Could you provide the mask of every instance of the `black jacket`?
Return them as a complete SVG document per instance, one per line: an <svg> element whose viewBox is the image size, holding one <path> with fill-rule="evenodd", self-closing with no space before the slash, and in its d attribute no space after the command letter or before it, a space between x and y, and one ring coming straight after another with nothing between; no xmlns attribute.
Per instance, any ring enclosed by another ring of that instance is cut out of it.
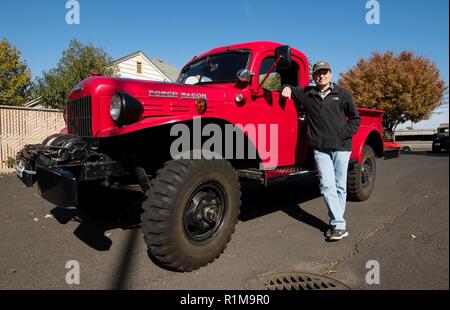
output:
<svg viewBox="0 0 450 310"><path fill-rule="evenodd" d="M350 94L345 90L337 85L333 84L333 89L323 100L315 87L311 87L301 88L284 85L291 88L293 101L299 106L303 104L308 120L308 129L307 133L309 145L321 151L352 151L352 138L359 128L360 122L360 117Z"/></svg>

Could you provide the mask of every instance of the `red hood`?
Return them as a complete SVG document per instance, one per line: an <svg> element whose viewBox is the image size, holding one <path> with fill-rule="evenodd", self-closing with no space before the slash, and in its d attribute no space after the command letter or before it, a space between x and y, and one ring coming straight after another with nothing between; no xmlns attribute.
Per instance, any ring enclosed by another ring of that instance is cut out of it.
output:
<svg viewBox="0 0 450 310"><path fill-rule="evenodd" d="M141 102L144 108L144 112L141 116L140 121L158 118L176 117L181 120L187 118L192 118L192 116L199 115L195 107L197 99L202 98L206 99L207 107L204 117L212 117L217 110L218 106L223 107L225 102L230 101L233 96L234 84L224 84L204 85L198 86L173 83L149 81L95 76L85 79L76 85L69 96L69 101L75 100L85 96L90 96L92 119L92 133L95 137L102 131L117 128L110 116L110 104L112 96L117 92L124 92L132 96Z"/></svg>
<svg viewBox="0 0 450 310"><path fill-rule="evenodd" d="M228 88L232 88L231 84L225 84L203 85L199 86L174 83L140 80L106 77L91 77L82 81L74 87L73 91L69 94L69 101L85 95L98 96L113 96L116 92L121 91L126 93L136 98L144 104L155 100L159 101L169 99L192 99L196 96L204 97L208 100L214 101L218 100L223 101Z"/></svg>

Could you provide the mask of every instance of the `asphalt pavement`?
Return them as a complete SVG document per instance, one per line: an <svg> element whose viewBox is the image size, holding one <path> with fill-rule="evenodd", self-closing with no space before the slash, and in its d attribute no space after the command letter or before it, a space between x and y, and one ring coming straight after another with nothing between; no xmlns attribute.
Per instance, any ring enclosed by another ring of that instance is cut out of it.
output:
<svg viewBox="0 0 450 310"><path fill-rule="evenodd" d="M246 289L253 278L267 274L281 272L308 272L333 278L355 289L449 289L449 159L448 154L423 154L403 154L397 159L377 160L377 178L374 192L368 201L360 202L348 202L346 215L350 237L338 242L326 242L323 233L327 220L327 211L318 189L318 181L315 177L267 188L246 182L243 187L243 201L240 218L230 242L222 255L212 263L196 271L183 273L166 270L149 258L142 236L139 218L141 193L134 191L100 192L93 199L96 206L88 210L64 209L53 206L38 195L36 187L26 189L14 175L0 175L0 289L221 289ZM79 263L79 284L67 284L66 279L74 266L70 261ZM367 284L368 274L378 280L379 284ZM378 265L377 278L373 276L374 261Z"/></svg>

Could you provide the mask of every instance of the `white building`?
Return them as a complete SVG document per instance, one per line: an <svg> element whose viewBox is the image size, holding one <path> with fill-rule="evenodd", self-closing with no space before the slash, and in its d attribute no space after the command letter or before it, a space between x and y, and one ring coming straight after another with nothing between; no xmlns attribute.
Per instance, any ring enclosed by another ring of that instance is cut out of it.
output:
<svg viewBox="0 0 450 310"><path fill-rule="evenodd" d="M179 71L160 59L156 59L150 60L142 51L138 51L118 59L112 62L112 65L117 66L119 77L135 79L150 80L156 81L175 82L178 76Z"/></svg>
<svg viewBox="0 0 450 310"><path fill-rule="evenodd" d="M156 59L150 60L142 51L138 51L113 61L111 65L117 66L118 70L118 77L136 79L170 82L175 82L178 76L179 72L178 70L160 59ZM25 103L24 106L31 108L44 108L41 103L41 98L39 97Z"/></svg>

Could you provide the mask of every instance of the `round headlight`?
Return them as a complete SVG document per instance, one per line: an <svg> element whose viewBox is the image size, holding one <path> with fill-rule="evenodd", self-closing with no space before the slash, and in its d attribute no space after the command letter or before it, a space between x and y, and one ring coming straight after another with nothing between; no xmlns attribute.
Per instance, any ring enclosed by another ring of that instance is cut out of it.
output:
<svg viewBox="0 0 450 310"><path fill-rule="evenodd" d="M115 94L111 99L110 112L112 119L116 122L120 119L122 110L122 98L119 94Z"/></svg>

